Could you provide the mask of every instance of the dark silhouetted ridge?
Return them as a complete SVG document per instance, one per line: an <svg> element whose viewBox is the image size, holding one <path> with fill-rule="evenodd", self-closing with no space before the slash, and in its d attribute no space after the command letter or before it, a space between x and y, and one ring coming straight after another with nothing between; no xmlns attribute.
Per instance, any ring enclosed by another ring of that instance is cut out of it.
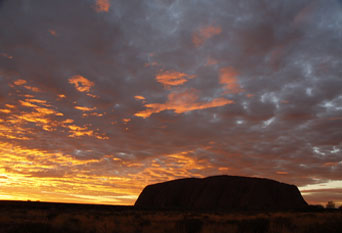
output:
<svg viewBox="0 0 342 233"><path fill-rule="evenodd" d="M215 176L204 178L189 178L170 181L156 184L148 185L139 196L134 207L145 209L159 209L182 210L197 210L220 211L268 210L293 210L306 208L307 204L296 186L278 182L269 179L233 176Z"/></svg>

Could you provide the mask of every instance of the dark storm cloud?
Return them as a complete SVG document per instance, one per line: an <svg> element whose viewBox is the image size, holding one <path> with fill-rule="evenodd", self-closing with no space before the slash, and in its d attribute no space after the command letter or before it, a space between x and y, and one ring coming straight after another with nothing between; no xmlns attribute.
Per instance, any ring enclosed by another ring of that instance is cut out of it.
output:
<svg viewBox="0 0 342 233"><path fill-rule="evenodd" d="M150 1L103 1L101 11L95 1L45 1L14 0L0 2L0 98L3 129L8 137L2 136L2 141L29 148L67 154L77 160L98 159L98 164L90 162L84 169L93 174L112 174L138 178L141 173L151 178L139 178L143 182L170 179L168 168L183 167L182 175L213 175L219 173L268 177L300 185L340 179L342 155L341 133L342 89L342 59L341 2L333 0L301 1L227 1L223 0L207 1L156 0ZM41 122L28 121L38 109L21 105L28 93L35 99L44 100L56 113L41 115ZM69 173L67 165L54 170L29 171L32 176L64 176ZM175 82L167 86L155 77L160 74L184 74L185 82L167 77ZM69 78L81 76L91 84L88 91L80 91ZM179 161L187 160L201 169L178 164L175 157L168 160L168 155L183 153ZM27 131L10 131L19 121L12 121L26 113L26 121L19 124ZM234 101L230 104L214 105L216 100ZM18 79L27 80L25 85L13 85ZM138 116L149 109L154 111L144 118ZM164 169L154 171L151 163ZM327 163L337 163L334 167L323 165ZM111 154L116 160L104 159ZM48 119L51 130L43 122ZM18 106L11 110L6 104ZM25 136L31 140L14 139ZM39 88L39 92L32 91L32 87ZM202 167L202 161L206 161L207 167Z"/></svg>

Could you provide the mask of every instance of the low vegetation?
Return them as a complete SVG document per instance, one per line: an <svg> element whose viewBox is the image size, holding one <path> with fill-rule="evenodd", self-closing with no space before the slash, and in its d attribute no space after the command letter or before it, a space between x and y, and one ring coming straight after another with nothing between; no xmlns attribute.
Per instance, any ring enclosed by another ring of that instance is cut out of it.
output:
<svg viewBox="0 0 342 233"><path fill-rule="evenodd" d="M179 233L219 233L223 232L236 233L305 233L342 233L342 211L337 209L328 211L324 210L312 212L258 213L207 213L155 211L139 211L129 207L119 207L101 206L31 203L24 205L0 205L0 233L58 233L62 232L81 233L168 233L176 232Z"/></svg>

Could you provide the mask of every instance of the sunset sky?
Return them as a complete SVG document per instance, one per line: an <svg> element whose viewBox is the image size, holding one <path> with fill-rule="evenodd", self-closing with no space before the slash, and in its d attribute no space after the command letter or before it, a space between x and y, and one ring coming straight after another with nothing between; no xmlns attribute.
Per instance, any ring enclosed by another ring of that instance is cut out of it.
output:
<svg viewBox="0 0 342 233"><path fill-rule="evenodd" d="M342 1L338 0L69 0L0 0L0 199L64 202L116 204L132 205L145 185L185 177L203 177L223 174L269 178L298 186L307 202L311 204L324 204L331 199L342 206Z"/></svg>

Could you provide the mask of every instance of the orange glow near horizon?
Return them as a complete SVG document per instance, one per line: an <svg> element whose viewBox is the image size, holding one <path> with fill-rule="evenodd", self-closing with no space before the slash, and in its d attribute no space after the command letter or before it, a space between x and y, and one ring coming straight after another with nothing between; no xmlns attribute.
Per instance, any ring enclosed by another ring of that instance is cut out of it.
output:
<svg viewBox="0 0 342 233"><path fill-rule="evenodd" d="M174 154L168 154L149 159L141 163L124 161L114 155L107 155L97 159L78 159L71 155L59 153L53 153L46 151L26 148L8 143L0 143L0 150L1 156L0 161L2 165L0 169L0 199L5 200L24 200L53 202L74 203L108 204L115 205L133 205L143 188L148 184L162 182L179 178L190 177L194 177L203 178L202 172L208 170L216 168L207 160L202 160L196 159L191 156L194 151L187 151ZM111 170L101 169L96 172L98 173L89 174L86 168L90 166L103 166L108 163L127 167L128 174L124 176L113 176ZM310 186L300 188L304 197L310 200L310 195L321 190L325 186L319 185L308 185ZM232 169L225 167L221 167L217 169L223 173ZM313 200L309 203L316 204L326 204ZM340 185L335 182L330 185L331 188ZM328 183L325 189L333 191L335 189L329 189ZM67 166L69 170L64 170Z"/></svg>
<svg viewBox="0 0 342 233"><path fill-rule="evenodd" d="M179 178L192 177L204 177L201 172L215 168L215 166L205 159L200 160L192 157L193 151L186 151L175 154L168 154L148 159L142 163L124 161L114 155L106 155L97 159L86 159L86 160L62 153L53 153L46 151L26 148L8 143L0 143L1 162L0 175L0 199L5 200L24 200L53 202L76 203L108 204L115 205L133 205L143 188L148 184L167 181ZM114 165L125 166L128 173L124 176L114 176L110 170L101 169L94 173L88 173L87 167L92 166L103 166L108 163ZM320 185L311 185L301 188L304 198L310 199L310 195L325 186ZM218 170L224 173L232 169L227 167L219 167ZM309 203L316 204L326 204L313 200ZM279 174L284 175L288 172L277 172ZM327 185L326 188L335 188L331 185ZM336 181L334 186L338 187Z"/></svg>
<svg viewBox="0 0 342 233"><path fill-rule="evenodd" d="M27 149L7 143L0 143L1 162L2 166L0 169L0 183L1 185L0 196L8 196L4 199L25 200L55 201L62 202L91 203L116 204L132 204L135 200L139 191L135 188L130 188L127 184L132 183L129 178L119 177L114 177L108 174L88 175L86 170L81 169L92 164L100 164L104 162L104 159L79 160L69 155L58 153L52 153L35 149ZM68 167L68 171L72 171L71 173L63 170L63 167ZM112 188L114 184L121 187Z"/></svg>
<svg viewBox="0 0 342 233"><path fill-rule="evenodd" d="M199 171L213 167L205 160L196 160L189 155L193 152L182 152L177 154L173 154L160 156L160 159L153 159L144 162L150 164L150 166L145 166L141 163L123 161L119 158L113 155L107 155L97 159L81 160L69 155L60 153L53 153L46 151L25 148L7 143L0 143L1 162L2 166L0 169L0 182L1 186L0 195L0 199L17 200L35 200L55 202L107 204L133 205L141 190L147 185L154 182L158 182L191 176L204 177L199 173L196 175L189 171L195 169ZM116 164L122 166L126 166L131 173L125 176L113 176L111 170L100 170L95 174L89 174L85 168L90 166L103 165L107 163ZM138 167L141 172L134 172ZM68 166L68 170L64 169Z"/></svg>

